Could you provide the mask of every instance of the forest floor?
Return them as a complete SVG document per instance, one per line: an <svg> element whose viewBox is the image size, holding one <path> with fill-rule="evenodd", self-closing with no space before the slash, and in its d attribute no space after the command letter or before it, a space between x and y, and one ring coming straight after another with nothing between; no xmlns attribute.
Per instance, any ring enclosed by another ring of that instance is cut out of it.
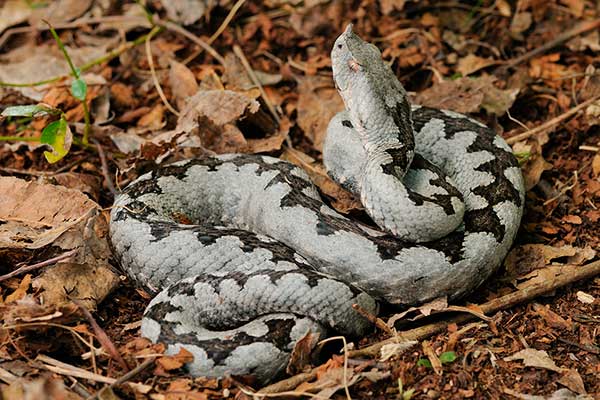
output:
<svg viewBox="0 0 600 400"><path fill-rule="evenodd" d="M209 0L128 2L81 0L40 2L9 0L0 3L0 146L0 372L0 391L3 399L191 399L313 397L319 399L458 399L462 398L573 399L600 398L600 238L600 13L595 1L555 0L451 2L401 0L309 1L280 0L258 1ZM335 39L350 21L362 38L376 44L416 103L467 113L492 127L510 143L521 164L527 187L525 215L513 249L499 271L471 296L448 305L443 298L402 315L386 306L370 336L353 339L345 353L341 341L330 342L317 360L263 389L248 376L218 379L190 378L182 367L190 355L163 356L164 346L139 338L140 318L150 296L123 276L107 243L107 219L116 191L157 163L200 156L208 151L264 153L284 158L307 169L328 201L340 212L365 219L359 203L325 177L320 161L326 123L343 105L333 85L329 52ZM65 52L76 68L70 68Z"/></svg>

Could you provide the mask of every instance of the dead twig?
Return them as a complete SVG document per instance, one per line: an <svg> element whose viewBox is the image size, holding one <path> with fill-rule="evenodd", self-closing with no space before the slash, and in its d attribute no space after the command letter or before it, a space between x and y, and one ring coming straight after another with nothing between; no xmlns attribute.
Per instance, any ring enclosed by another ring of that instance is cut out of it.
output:
<svg viewBox="0 0 600 400"><path fill-rule="evenodd" d="M132 379L151 365L152 365L157 357L150 357L142 363L130 371L120 377L113 382L99 390L95 393L87 398L86 400L91 400L96 398L100 399L103 392L109 390L126 382Z"/></svg>
<svg viewBox="0 0 600 400"><path fill-rule="evenodd" d="M506 139L507 144L513 144L522 140L526 139L546 130L560 123L595 102L600 100L600 94L589 99L566 112L528 131L514 136Z"/></svg>
<svg viewBox="0 0 600 400"><path fill-rule="evenodd" d="M508 61L507 63L498 68L498 70L506 70L547 51L563 43L574 37L593 30L600 28L600 19L589 21L584 21L572 29L563 33L553 40L550 41L541 46L534 49L518 57Z"/></svg>
<svg viewBox="0 0 600 400"><path fill-rule="evenodd" d="M156 19L154 22L158 25L163 27L174 32L178 33L187 38L193 42L197 44L207 52L221 64L225 67L225 61L223 57L207 43L201 39L184 28L172 22Z"/></svg>
<svg viewBox="0 0 600 400"><path fill-rule="evenodd" d="M483 314L488 314L512 307L541 295L578 281L591 278L600 274L600 260L583 266L572 266L572 269L550 280L533 285L487 302L479 306ZM373 357L377 356L383 346L401 341L422 340L445 330L449 324L466 322L475 318L472 314L464 314L448 320L434 323L402 332L400 332L394 337L387 339L364 348L348 352L348 358ZM260 393L275 393L279 390L290 390L302 383L315 378L317 374L317 367L309 371L280 381L261 389Z"/></svg>
<svg viewBox="0 0 600 400"><path fill-rule="evenodd" d="M390 335L394 335L394 331L381 319L365 310L357 304L352 304L352 308L357 311L360 315L364 317L376 326L376 327Z"/></svg>
<svg viewBox="0 0 600 400"><path fill-rule="evenodd" d="M101 145L97 140L92 138L91 141L96 145L101 163L101 169L107 186L113 195L114 197L117 193L115 187L109 173L108 166L105 153Z"/></svg>
<svg viewBox="0 0 600 400"><path fill-rule="evenodd" d="M228 14L222 23L217 30L210 38L208 41L209 45L213 43L222 33L227 27L237 12L245 2L247 0L238 0L233 6Z"/></svg>
<svg viewBox="0 0 600 400"><path fill-rule="evenodd" d="M240 60L247 72L254 85L257 86L266 105L268 109L278 124L281 122L279 117L274 108L263 87L251 66L243 53L242 49L238 45L234 45L233 48L234 53Z"/></svg>
<svg viewBox="0 0 600 400"><path fill-rule="evenodd" d="M100 343L107 353L111 355L111 357L117 361L126 372L131 370L116 348L104 330L100 327L91 314L87 309L80 301L76 299L70 298L71 301L78 306L92 327L97 338Z"/></svg>
<svg viewBox="0 0 600 400"><path fill-rule="evenodd" d="M154 66L153 57L150 44L152 38L158 33L160 28L155 27L147 37L145 41L145 48L147 59L150 69L153 82L156 89L158 93L160 98L165 106L175 115L179 116L180 114L169 102L166 97L163 91L157 76L156 71Z"/></svg>
<svg viewBox="0 0 600 400"><path fill-rule="evenodd" d="M23 266L7 274L0 276L0 282L1 282L24 273L50 265L52 265L58 262L69 258L77 253L77 249L73 249L65 253L42 262L27 266Z"/></svg>

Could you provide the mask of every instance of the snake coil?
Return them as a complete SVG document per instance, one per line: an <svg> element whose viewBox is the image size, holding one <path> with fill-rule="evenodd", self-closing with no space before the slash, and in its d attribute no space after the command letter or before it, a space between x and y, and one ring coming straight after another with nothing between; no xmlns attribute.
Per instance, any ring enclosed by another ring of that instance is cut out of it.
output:
<svg viewBox="0 0 600 400"><path fill-rule="evenodd" d="M110 234L115 253L129 276L158 294L149 304L142 322L142 336L166 343L171 354L183 347L195 355L188 367L192 374L210 376L253 374L265 382L284 369L296 342L308 334L323 338L329 328L348 335L365 335L370 324L352 309L354 302L372 314L378 311L376 300L407 306L442 296L457 298L476 288L498 267L514 240L522 214L524 195L522 174L508 144L485 126L463 114L411 105L404 90L375 47L359 38L349 26L336 40L331 55L335 83L347 109L331 119L324 149L324 160L331 176L347 189L359 195L366 210L379 229L347 219L324 204L305 171L280 159L256 155L229 154L169 164L139 177L119 195L111 212ZM179 224L182 215L194 225Z"/></svg>

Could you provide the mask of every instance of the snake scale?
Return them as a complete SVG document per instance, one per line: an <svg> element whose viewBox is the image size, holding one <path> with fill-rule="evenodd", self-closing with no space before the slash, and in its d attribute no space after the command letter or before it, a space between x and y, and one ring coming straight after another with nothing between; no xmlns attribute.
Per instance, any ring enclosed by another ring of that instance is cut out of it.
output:
<svg viewBox="0 0 600 400"><path fill-rule="evenodd" d="M337 38L331 53L334 81L346 107L330 121L323 156L330 175L348 190L357 194L377 228L343 217L325 204L304 170L277 158L257 155L227 154L169 164L137 178L117 198L111 214L110 233L114 251L128 276L157 294L144 312L141 335L166 344L171 354L183 347L195 356L187 367L193 375L215 376L252 374L266 382L285 368L295 343L309 333L322 338L331 330L354 336L365 335L371 324L351 308L353 303L376 315L379 301L401 305L418 304L444 295L455 299L475 289L500 265L515 237L522 214L524 199L523 179L516 160L506 142L481 123L458 113L410 105L405 91L376 48L353 33L351 25Z"/></svg>

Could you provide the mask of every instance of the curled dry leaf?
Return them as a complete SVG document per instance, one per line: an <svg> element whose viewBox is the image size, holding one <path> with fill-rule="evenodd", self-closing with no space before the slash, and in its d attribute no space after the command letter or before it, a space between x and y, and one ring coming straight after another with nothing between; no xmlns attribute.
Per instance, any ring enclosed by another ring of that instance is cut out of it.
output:
<svg viewBox="0 0 600 400"><path fill-rule="evenodd" d="M566 258L566 263L572 265L581 265L595 257L596 251L590 247L582 248L575 247L568 245L557 247L540 244L527 244L515 248L510 252L505 261L505 266L508 276L513 277L522 276L529 273L534 270L543 268L553 262L553 260L561 258Z"/></svg>
<svg viewBox="0 0 600 400"><path fill-rule="evenodd" d="M396 343L387 344L381 347L380 354L380 359L379 361L383 362L388 360L393 357L400 355L418 343L418 341L413 340L409 341L404 341Z"/></svg>
<svg viewBox="0 0 600 400"><path fill-rule="evenodd" d="M409 321L413 321L429 315L434 311L445 310L448 306L447 297L440 297L417 307L411 307L404 311L400 313L395 314L388 319L387 324L390 328L393 328L396 322L403 319L408 319ZM413 317L410 318L406 318L409 314Z"/></svg>
<svg viewBox="0 0 600 400"><path fill-rule="evenodd" d="M118 278L107 262L110 252L106 238L107 234L107 225L98 205L81 192L59 186L30 182L10 177L0 177L0 254L28 253L32 250L51 249L50 253L56 253L58 249L67 250L78 249L77 259L48 268L33 281L33 286L43 290L42 295L47 303L60 304L67 301L65 289L73 296L83 300L88 308L93 309L118 283Z"/></svg>

